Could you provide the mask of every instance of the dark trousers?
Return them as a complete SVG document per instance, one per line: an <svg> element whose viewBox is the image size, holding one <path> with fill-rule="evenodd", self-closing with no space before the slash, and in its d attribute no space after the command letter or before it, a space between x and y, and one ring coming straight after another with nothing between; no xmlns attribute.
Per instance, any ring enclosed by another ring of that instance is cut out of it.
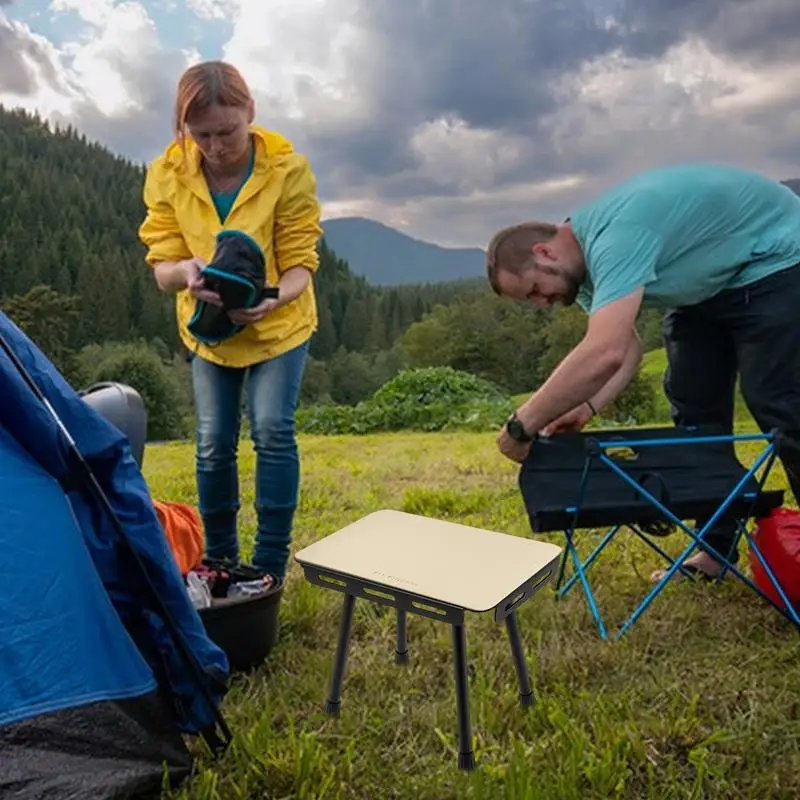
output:
<svg viewBox="0 0 800 800"><path fill-rule="evenodd" d="M745 287L727 290L697 305L672 309L666 313L663 324L668 366L664 378L664 389L671 405L673 422L678 425L720 424L728 433L733 430L735 388L738 374L742 393L749 410L763 433L778 428L787 436L781 446L780 457L795 498L800 501L800 269L800 264ZM738 551L732 549L736 531L731 525L721 525L708 533L707 542L734 563L738 560Z"/></svg>

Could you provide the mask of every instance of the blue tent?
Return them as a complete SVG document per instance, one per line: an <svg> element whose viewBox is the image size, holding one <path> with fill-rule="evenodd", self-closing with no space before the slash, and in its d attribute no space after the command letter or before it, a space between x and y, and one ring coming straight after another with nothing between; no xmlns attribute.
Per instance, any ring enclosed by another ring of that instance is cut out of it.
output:
<svg viewBox="0 0 800 800"><path fill-rule="evenodd" d="M0 311L0 336L11 354L0 347L0 709L0 797L30 798L46 796L92 798L154 796L162 784L166 767L173 785L187 776L192 764L182 735L209 734L221 720L217 706L226 691L229 666L225 655L210 639L189 600L177 566L155 512L145 482L125 436L82 400L29 338ZM102 491L100 501L81 472L87 464ZM38 387L50 409L26 382L25 375ZM122 539L114 522L115 515L126 533ZM76 458L68 436L73 440L82 458Z"/></svg>

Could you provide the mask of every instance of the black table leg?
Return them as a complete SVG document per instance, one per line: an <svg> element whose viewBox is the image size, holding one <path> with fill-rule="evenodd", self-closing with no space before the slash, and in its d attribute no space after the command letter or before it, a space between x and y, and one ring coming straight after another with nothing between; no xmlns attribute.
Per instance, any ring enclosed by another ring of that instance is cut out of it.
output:
<svg viewBox="0 0 800 800"><path fill-rule="evenodd" d="M475 760L472 748L472 742L469 705L469 696L465 629L463 624L452 624L452 630L454 657L454 665L459 734L459 745L458 768L465 770L472 770L475 766Z"/></svg>
<svg viewBox="0 0 800 800"><path fill-rule="evenodd" d="M514 610L504 618L518 679L520 694L520 706L534 706L535 700L526 663L515 612Z"/></svg>
<svg viewBox="0 0 800 800"><path fill-rule="evenodd" d="M409 659L408 655L407 640L407 614L406 610L397 608L396 636L397 640L395 659L396 663L402 665L408 664Z"/></svg>
<svg viewBox="0 0 800 800"><path fill-rule="evenodd" d="M340 711L342 683L346 664L349 645L349 640L355 602L355 595L345 594L341 615L338 641L333 673L331 681L329 697L326 704L326 712L333 716L338 716Z"/></svg>

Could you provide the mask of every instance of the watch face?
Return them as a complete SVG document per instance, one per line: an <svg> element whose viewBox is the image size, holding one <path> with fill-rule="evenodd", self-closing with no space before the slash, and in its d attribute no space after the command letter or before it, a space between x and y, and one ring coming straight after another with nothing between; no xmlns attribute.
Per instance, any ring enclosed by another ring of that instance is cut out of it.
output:
<svg viewBox="0 0 800 800"><path fill-rule="evenodd" d="M512 419L507 422L507 428L510 436L517 441L526 438L524 430L521 423L516 419Z"/></svg>

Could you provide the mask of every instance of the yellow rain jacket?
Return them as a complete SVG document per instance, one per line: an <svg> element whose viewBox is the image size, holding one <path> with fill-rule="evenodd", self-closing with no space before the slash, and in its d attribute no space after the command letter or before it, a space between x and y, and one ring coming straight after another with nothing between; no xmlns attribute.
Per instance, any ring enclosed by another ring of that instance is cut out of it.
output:
<svg viewBox="0 0 800 800"><path fill-rule="evenodd" d="M295 152L291 144L278 134L253 125L255 155L252 174L243 186L224 224L220 222L200 166L200 153L194 142L187 137L185 156L175 140L148 166L143 193L146 215L138 234L147 249L146 260L149 265L198 257L209 263L214 255L217 233L225 228L245 231L260 244L266 256L268 284L277 285L283 272L301 265L312 272L312 280L298 298L266 315L231 338L213 347L206 346L191 336L186 327L194 312L196 300L186 289L177 293L176 306L180 338L189 350L210 361L224 366L243 367L277 356L305 342L317 328L317 309L313 285L313 275L320 266L316 246L322 232L315 178L305 157Z"/></svg>

